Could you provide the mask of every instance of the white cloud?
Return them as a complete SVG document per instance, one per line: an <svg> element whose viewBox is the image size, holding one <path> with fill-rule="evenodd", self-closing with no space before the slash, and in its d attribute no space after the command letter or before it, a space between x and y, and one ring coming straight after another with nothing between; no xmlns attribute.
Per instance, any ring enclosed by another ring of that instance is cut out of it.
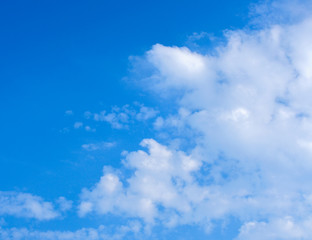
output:
<svg viewBox="0 0 312 240"><path fill-rule="evenodd" d="M158 111L157 111L152 108L146 107L143 105L142 104L139 111L136 115L136 119L139 121L145 121L149 119L154 118L158 113Z"/></svg>
<svg viewBox="0 0 312 240"><path fill-rule="evenodd" d="M111 112L102 111L99 113L94 113L93 116L95 121L97 121L106 122L110 124L112 128L119 129L127 129L129 126L129 124L134 122L134 120L141 121L146 121L150 119L155 118L158 113L155 109L148 107L138 103L135 103L135 106L125 105L120 108L118 107L113 107ZM92 116L92 113L88 112L88 117Z"/></svg>
<svg viewBox="0 0 312 240"><path fill-rule="evenodd" d="M152 91L163 97L162 90L168 93L179 92L179 98L169 103L174 104L173 109L181 109L175 114L168 116L159 116L154 123L155 128L162 132L166 132L170 128L179 132L181 137L190 137L183 130L190 129L196 146L187 153L169 148L150 139L143 140L142 145L148 148L148 152L140 151L126 153L125 167L133 170L133 175L125 179L121 176L112 172L105 172L98 184L91 190L84 189L81 198L80 212L81 216L93 211L103 214L110 213L123 214L144 219L146 223L161 222L168 225L199 223L207 226L211 220L222 219L232 215L244 223L238 239L255 239L255 234L265 232L262 239L309 239L311 232L308 228L310 221L312 191L310 185L312 178L311 148L312 136L312 18L305 14L305 18L281 24L265 25L263 29L229 31L225 33L226 43L214 49L213 54L201 54L182 47L169 47L157 44L140 60L152 68L151 75L141 81Z"/></svg>
<svg viewBox="0 0 312 240"><path fill-rule="evenodd" d="M95 143L83 144L82 147L84 150L89 151L103 150L111 148L117 145L116 144L115 142L98 142L100 143Z"/></svg>
<svg viewBox="0 0 312 240"><path fill-rule="evenodd" d="M0 191L0 215L6 216L7 215L16 216L14 217L34 218L40 220L48 220L53 219L61 215L57 210L56 210L51 202L44 201L41 197L32 195L28 193L10 192L6 192Z"/></svg>
<svg viewBox="0 0 312 240"><path fill-rule="evenodd" d="M71 110L66 110L65 112L65 116L66 115L68 116L73 115L73 111Z"/></svg>
<svg viewBox="0 0 312 240"><path fill-rule="evenodd" d="M59 197L56 201L56 202L59 206L60 211L64 212L70 210L72 207L73 202L70 200L68 200L64 197Z"/></svg>
<svg viewBox="0 0 312 240"><path fill-rule="evenodd" d="M74 231L38 231L30 230L26 228L2 228L0 225L0 238L3 240L87 240L117 240L124 239L125 236L129 236L137 239L140 229L141 231L141 224L136 221L131 221L127 224L113 229L113 231L102 225L97 228L84 228Z"/></svg>
<svg viewBox="0 0 312 240"><path fill-rule="evenodd" d="M151 62L158 70L156 74L149 79L153 81L153 87L162 90L166 90L167 87L182 88L187 87L192 89L196 85L205 83L205 78L210 77L213 72L208 70L211 70L206 67L210 60L199 54L191 52L188 48L184 47L180 48L176 47L167 47L157 44L153 46L152 50L148 51L146 55L147 61Z"/></svg>
<svg viewBox="0 0 312 240"><path fill-rule="evenodd" d="M311 239L312 231L311 224L312 226L312 219L310 218L296 222L290 217L285 217L278 219L273 219L269 222L249 222L244 224L240 230L240 233L237 240L248 240L252 239L257 240L272 240L281 239L286 240L291 239Z"/></svg>
<svg viewBox="0 0 312 240"><path fill-rule="evenodd" d="M97 212L101 214L112 213L126 214L132 217L139 217L144 219L146 223L151 224L157 219L169 225L175 225L177 220L175 215L166 217L166 214L176 212L185 217L184 221L195 221L192 216L193 205L200 202L204 198L209 196L209 190L198 186L192 173L199 170L201 165L201 161L197 160L178 151L172 151L162 145L151 139L146 139L142 141L141 145L148 148L149 153L140 150L136 152L125 153L126 158L123 163L127 168L134 169L133 175L126 180L128 187L124 185L116 172L106 171L98 184L91 190L84 189L81 196L82 201L79 208L81 216L93 211ZM163 213L158 210L159 205L163 207L169 212Z"/></svg>
<svg viewBox="0 0 312 240"><path fill-rule="evenodd" d="M311 11L312 5L311 1L307 0L291 0L293 1L285 0L268 0L260 2L255 4L251 5L250 11L250 15L253 17L251 23L259 27L268 26L275 24L289 24L302 21L302 20L311 16Z"/></svg>
<svg viewBox="0 0 312 240"><path fill-rule="evenodd" d="M89 127L91 126L85 126L85 130L89 132L96 132L96 129L94 128Z"/></svg>
<svg viewBox="0 0 312 240"><path fill-rule="evenodd" d="M82 127L83 125L83 123L81 122L75 122L74 124L74 128L77 129Z"/></svg>

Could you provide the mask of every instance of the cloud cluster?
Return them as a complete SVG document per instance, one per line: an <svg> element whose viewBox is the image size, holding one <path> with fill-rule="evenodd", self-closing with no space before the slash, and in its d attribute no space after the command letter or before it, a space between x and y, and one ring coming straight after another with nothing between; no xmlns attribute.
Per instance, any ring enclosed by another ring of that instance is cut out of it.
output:
<svg viewBox="0 0 312 240"><path fill-rule="evenodd" d="M159 111L151 107L147 107L143 104L137 103L139 102L135 102L131 105L127 104L121 107L116 106L112 107L111 111L104 110L99 112L94 112L86 111L84 114L84 121L81 120L74 122L73 127L75 129L83 129L88 132L96 132L96 128L92 125L95 123L91 121L108 123L113 129L128 129L130 125L132 125L137 122L145 122L149 120L154 119L159 113ZM63 131L68 131L68 128L64 128ZM69 115L67 110L65 115Z"/></svg>
<svg viewBox="0 0 312 240"><path fill-rule="evenodd" d="M122 239L128 234L136 234L158 224L169 228L185 224L202 226L209 233L214 223L234 219L241 223L237 240L311 239L312 187L312 85L312 18L310 12L312 5L307 1L268 1L254 8L254 14L262 16L257 18L257 29L249 29L226 31L223 42L207 52L196 52L184 47L155 45L139 59L134 72L148 74L139 81L142 87L165 99L171 114L165 115L143 105L114 107L111 112L85 113L86 119L98 122L106 122L116 129L125 129L136 121L153 121L156 139L144 139L141 143L143 150L123 152L122 169L115 170L106 166L102 177L91 189L82 189L78 210L79 217L84 217L91 213L111 214L140 220L121 227L111 234L105 227L82 229L72 232L43 232L12 228L5 229L0 226L0 239ZM48 220L56 218L72 207L72 202L61 197L54 203L45 201L40 197L26 193L12 192L0 192L0 216L10 216ZM115 143L99 142L81 145L87 152L113 147ZM73 128L96 131L84 122L76 122ZM175 143L180 141L187 142L186 147ZM194 34L193 41L203 36ZM72 115L72 111L66 111L65 115Z"/></svg>
<svg viewBox="0 0 312 240"><path fill-rule="evenodd" d="M82 216L90 212L123 214L144 219L146 223L152 224L158 222L171 226L197 223L207 227L212 220L235 217L243 223L238 239L254 239L255 234L265 231L264 239L309 239L309 226L312 209L312 192L310 184L312 180L312 48L312 18L306 17L292 23L272 24L259 30L243 30L229 31L225 33L226 43L215 48L209 54L194 52L185 47L169 47L157 44L140 60L141 68L152 69L149 76L141 81L151 91L161 95L165 92L178 97L169 100L175 109L180 109L175 115L158 117L153 126L159 131L166 132L170 128L179 130L181 136L196 143L194 148L185 152L167 147L151 139L143 140L142 145L148 148L148 152L140 151L125 154L124 167L133 171L131 177L124 177L112 172L105 172L98 184L91 190L84 189L81 197L80 212ZM191 130L192 135L187 134L183 135L183 129Z"/></svg>
<svg viewBox="0 0 312 240"><path fill-rule="evenodd" d="M124 239L125 235L132 237L137 237L141 227L140 222L133 221L129 222L127 226L119 226L118 228L114 228L113 232L106 227L101 225L97 228L84 228L74 231L35 231L29 230L25 228L0 228L0 238L3 240L87 240L117 240Z"/></svg>
<svg viewBox="0 0 312 240"><path fill-rule="evenodd" d="M33 218L39 220L48 220L53 219L60 216L61 212L69 210L71 208L72 202L67 200L63 197L61 197L56 201L59 206L59 210L55 209L54 204L50 202L44 201L41 197L32 195L28 193L14 192L8 192L0 191L0 215L4 216L9 215L17 217L29 218Z"/></svg>
<svg viewBox="0 0 312 240"><path fill-rule="evenodd" d="M312 220L310 216L307 219L295 222L291 217L284 217L286 218L273 219L268 222L249 222L244 224L241 229L237 240L248 240L252 239L257 240L262 240L283 239L287 240L290 239L310 239L312 234Z"/></svg>
<svg viewBox="0 0 312 240"><path fill-rule="evenodd" d="M145 220L146 223L153 224L155 220L159 220L171 227L175 225L179 219L177 213L185 215L185 220L191 219L193 206L212 194L208 189L204 190L195 182L195 178L192 173L199 170L201 166L201 162L191 157L180 151L171 151L164 146L151 139L146 139L142 141L141 145L148 148L148 153L140 150L136 152L124 153L125 157L124 164L127 168L134 169L133 176L127 179L126 186L122 181L117 174L106 169L104 174L99 183L91 190L84 189L81 196L82 201L79 207L80 216L83 216L90 212L95 211L101 214L112 213L126 214L130 217L139 217ZM157 208L160 206L166 207L166 217L162 214L164 213Z"/></svg>
<svg viewBox="0 0 312 240"><path fill-rule="evenodd" d="M90 119L91 115L93 117L95 121L106 122L110 124L112 128L119 129L129 128L128 127L129 123L133 122L134 121L145 121L153 118L159 113L155 109L148 107L145 106L137 103L135 107L139 107L138 109L134 108L129 105L125 105L121 108L117 107L113 107L111 112L102 111L102 112L93 114L87 111L87 115Z"/></svg>

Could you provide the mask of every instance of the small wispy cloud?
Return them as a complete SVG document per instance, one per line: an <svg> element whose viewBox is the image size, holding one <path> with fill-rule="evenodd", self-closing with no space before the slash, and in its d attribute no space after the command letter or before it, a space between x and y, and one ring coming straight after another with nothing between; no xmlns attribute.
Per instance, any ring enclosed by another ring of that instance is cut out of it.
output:
<svg viewBox="0 0 312 240"><path fill-rule="evenodd" d="M66 110L65 113L66 117L67 116L73 115L73 111L71 110Z"/></svg>
<svg viewBox="0 0 312 240"><path fill-rule="evenodd" d="M81 122L75 122L74 124L74 128L77 129L82 127L83 125L83 123Z"/></svg>
<svg viewBox="0 0 312 240"><path fill-rule="evenodd" d="M116 146L116 142L100 142L98 143L94 143L84 144L83 143L82 148L87 151L91 151L104 150L109 149Z"/></svg>
<svg viewBox="0 0 312 240"><path fill-rule="evenodd" d="M75 231L36 231L31 229L23 228L4 228L0 227L0 239L7 240L70 240L88 240L86 239L95 240L120 240L125 239L125 236L130 237L133 239L141 239L140 234L141 229L142 231L142 224L138 221L129 221L127 225L123 225L116 227L107 226L101 225L96 228L82 228Z"/></svg>
<svg viewBox="0 0 312 240"><path fill-rule="evenodd" d="M91 127L87 125L87 127L86 125L84 129L89 132L96 132L96 129Z"/></svg>
<svg viewBox="0 0 312 240"><path fill-rule="evenodd" d="M106 122L110 124L112 128L117 129L126 129L130 127L128 126L136 121L143 122L156 117L159 113L160 112L150 107L147 107L142 104L136 103L135 102L134 106L129 105L125 105L121 107L113 107L111 111L110 112L104 111L99 112L101 113L97 113L85 112L85 118L90 119L93 115L93 119L98 122Z"/></svg>
<svg viewBox="0 0 312 240"><path fill-rule="evenodd" d="M56 204L57 204L59 209L61 212L65 212L71 209L73 204L73 201L69 200L68 200L64 197L60 197L56 200Z"/></svg>

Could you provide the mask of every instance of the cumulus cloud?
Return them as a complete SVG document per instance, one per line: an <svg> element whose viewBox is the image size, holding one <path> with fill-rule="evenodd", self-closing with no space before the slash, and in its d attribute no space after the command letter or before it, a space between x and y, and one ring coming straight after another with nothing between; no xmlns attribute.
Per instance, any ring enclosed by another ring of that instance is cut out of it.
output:
<svg viewBox="0 0 312 240"><path fill-rule="evenodd" d="M173 213L176 211L185 214L191 214L192 204L199 200L192 196L193 192L200 195L204 198L206 193L200 191L199 187L194 181L192 173L200 168L201 162L179 151L171 151L164 146L151 139L146 139L142 141L141 145L148 148L148 153L140 150L136 152L124 153L125 157L124 164L127 168L134 169L134 175L126 180L127 188L117 174L111 171L105 171L103 176L98 184L91 190L84 189L81 196L82 201L79 207L79 211L81 216L93 211L103 214L111 212L112 213L126 214L132 217L138 217L142 218L148 223L152 224L157 219L173 225L176 220L174 215L174 219L165 219L163 215L158 209L159 206L163 206Z"/></svg>
<svg viewBox="0 0 312 240"><path fill-rule="evenodd" d="M9 215L17 217L30 218L34 218L40 220L48 220L53 219L61 215L58 209L57 211L51 202L44 201L41 197L29 194L30 193L10 192L6 192L0 191L0 215L4 216ZM65 198L60 198L59 200L63 210L65 210L68 210L70 207ZM66 209L64 208L66 201Z"/></svg>
<svg viewBox="0 0 312 240"><path fill-rule="evenodd" d="M172 149L151 139L142 140L142 146L149 148L147 152L141 150L125 154L124 167L132 170L132 176L126 178L113 172L106 172L94 188L82 192L79 211L81 216L93 211L103 214L110 213L123 214L144 219L147 224L158 222L171 226L196 223L207 226L211 221L232 216L242 221L242 227L238 239L256 239L254 234L266 232L261 239L308 239L311 234L309 228L311 211L312 151L312 40L312 16L307 14L302 18L278 24L272 21L256 30L238 30L225 32L226 41L208 53L193 52L185 47L154 45L139 62L146 66L143 70L150 69L149 74L141 83L160 96L162 92L177 93L176 98L167 100L179 111L169 116L159 116L154 123L154 128L161 132L166 132L169 128L179 132L181 138L194 141L196 145L190 150ZM270 4L283 4L279 2L270 2Z"/></svg>

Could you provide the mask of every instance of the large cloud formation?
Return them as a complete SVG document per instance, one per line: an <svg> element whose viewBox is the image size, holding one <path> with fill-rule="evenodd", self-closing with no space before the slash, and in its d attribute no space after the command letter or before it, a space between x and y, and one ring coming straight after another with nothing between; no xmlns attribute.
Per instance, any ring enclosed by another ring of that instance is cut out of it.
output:
<svg viewBox="0 0 312 240"><path fill-rule="evenodd" d="M182 224L198 224L209 229L212 221L234 217L243 222L238 239L254 239L261 231L261 239L310 239L311 233L312 187L312 50L312 17L306 14L287 22L266 24L263 28L255 30L239 30L225 32L226 43L214 48L209 54L194 52L185 47L168 47L157 43L139 62L146 69L151 69L149 76L141 81L149 90L165 97L175 92L177 97L173 100L174 108L178 109L176 114L159 117L155 122L155 131L164 132L179 132L181 138L191 138L195 145L191 150L185 151L161 144L152 139L144 139L140 144L148 150L125 153L124 166L132 171L132 175L127 177L113 171L106 171L101 179L93 189L85 189L81 195L80 216L90 212L122 214L143 219L147 225L159 223L171 226Z"/></svg>

